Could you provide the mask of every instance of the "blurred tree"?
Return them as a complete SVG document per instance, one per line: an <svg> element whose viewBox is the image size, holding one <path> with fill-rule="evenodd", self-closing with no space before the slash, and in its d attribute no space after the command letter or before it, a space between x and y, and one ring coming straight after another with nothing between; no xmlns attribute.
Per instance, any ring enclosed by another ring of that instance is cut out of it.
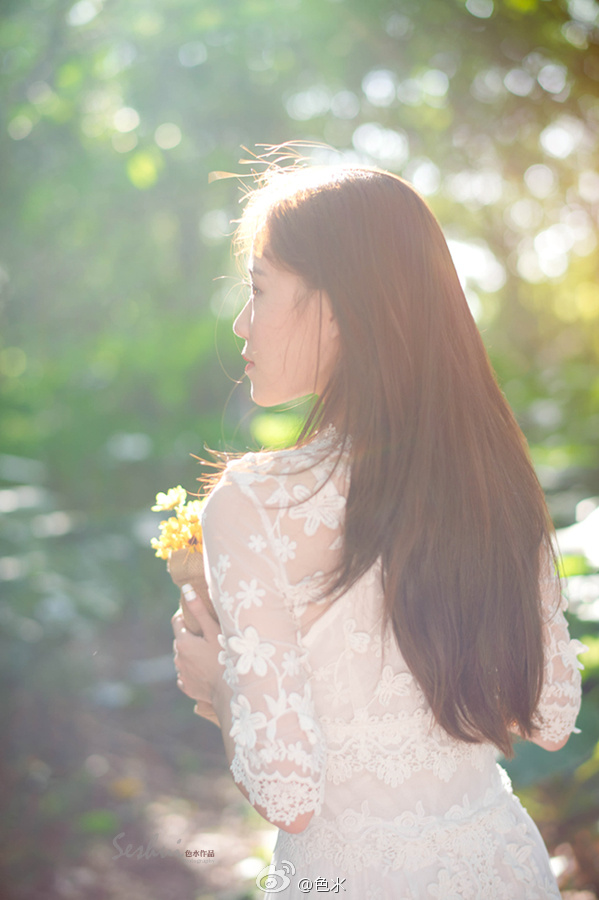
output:
<svg viewBox="0 0 599 900"><path fill-rule="evenodd" d="M312 2L295 0L117 3L35 0L6 4L0 32L6 98L3 128L2 207L4 437L14 450L42 441L65 490L81 460L96 462L111 430L151 430L155 451L163 456L191 414L205 437L215 440L227 382L216 370L213 342L215 310L223 303L230 310L232 281L214 282L215 275L231 273L226 236L238 196L230 183L206 184L211 168L235 168L240 146L299 137L324 141L351 159L377 163L405 175L428 197L452 238L472 302L509 395L534 442L545 446L544 463L598 465L594 439L599 421L597 373L599 301L595 256L599 177L594 168L599 124L597 10L594 0L457 0ZM106 497L101 477L93 501ZM228 366L233 347L227 339L223 352Z"/></svg>

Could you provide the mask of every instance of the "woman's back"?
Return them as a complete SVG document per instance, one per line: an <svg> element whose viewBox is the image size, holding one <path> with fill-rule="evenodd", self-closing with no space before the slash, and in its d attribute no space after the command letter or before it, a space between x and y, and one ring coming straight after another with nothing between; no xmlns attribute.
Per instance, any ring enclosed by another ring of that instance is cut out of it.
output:
<svg viewBox="0 0 599 900"><path fill-rule="evenodd" d="M232 773L273 818L291 822L303 811L317 809L307 828L301 834L280 833L274 863L290 884L277 896L302 896L340 878L346 897L426 898L559 898L549 870L546 851L536 828L510 792L508 778L495 763L497 751L491 744L458 741L436 724L427 701L401 655L391 627L383 631L383 592L379 562L334 602L322 596L327 576L339 564L352 449L342 452L332 427L305 447L276 453L251 454L231 464L207 503L204 528L211 594L223 627L225 677L233 691L235 754ZM548 657L542 705L543 734L555 741L572 730L578 705L577 641L570 644L552 578L548 578L544 592ZM291 877L282 866L285 859L296 870Z"/></svg>

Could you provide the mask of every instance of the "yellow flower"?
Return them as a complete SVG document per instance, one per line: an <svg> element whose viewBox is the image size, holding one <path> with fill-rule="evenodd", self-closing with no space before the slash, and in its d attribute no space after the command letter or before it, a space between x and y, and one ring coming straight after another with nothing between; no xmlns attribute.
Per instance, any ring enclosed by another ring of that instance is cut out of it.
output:
<svg viewBox="0 0 599 900"><path fill-rule="evenodd" d="M167 560L173 552L182 549L186 549L191 552L202 552L202 542L201 513L203 501L193 500L185 504L187 494L183 488L179 486L170 490L165 494L158 494L156 498L157 504L151 509L158 510L175 509L176 515L164 520L160 524L160 537L151 539L151 545L157 557Z"/></svg>
<svg viewBox="0 0 599 900"><path fill-rule="evenodd" d="M169 489L167 493L160 492L156 496L156 504L152 507L152 511L164 511L178 508L184 506L187 496L187 492L180 486Z"/></svg>

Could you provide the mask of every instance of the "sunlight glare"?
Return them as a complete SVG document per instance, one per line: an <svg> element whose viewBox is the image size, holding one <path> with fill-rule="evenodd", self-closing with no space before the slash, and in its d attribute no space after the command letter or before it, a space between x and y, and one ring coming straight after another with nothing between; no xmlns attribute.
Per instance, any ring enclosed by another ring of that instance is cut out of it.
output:
<svg viewBox="0 0 599 900"><path fill-rule="evenodd" d="M412 183L417 191L424 196L429 196L435 194L439 189L441 181L440 170L431 160L425 157L417 158L411 160L402 173L404 178Z"/></svg>
<svg viewBox="0 0 599 900"><path fill-rule="evenodd" d="M329 89L323 86L315 86L307 90L291 95L285 105L289 116L297 121L307 121L311 119L325 114L329 110L331 102L331 97Z"/></svg>
<svg viewBox="0 0 599 900"><path fill-rule="evenodd" d="M387 107L395 100L396 94L396 81L394 73L388 70L373 70L366 75L362 82L362 89L368 100L373 105L379 107Z"/></svg>
<svg viewBox="0 0 599 900"><path fill-rule="evenodd" d="M474 209L495 203L501 198L503 191L503 180L501 174L497 171L490 169L481 171L465 170L449 176L445 179L445 184L450 195L459 202L466 206Z"/></svg>
<svg viewBox="0 0 599 900"><path fill-rule="evenodd" d="M463 287L469 287L473 284L486 293L493 293L499 291L504 285L506 281L506 274L504 266L499 262L486 243L480 242L469 242L453 239L449 239L448 243L449 249L461 283Z"/></svg>
<svg viewBox="0 0 599 900"><path fill-rule="evenodd" d="M565 159L578 147L584 138L585 128L582 122L572 116L562 116L555 122L546 127L541 133L540 142L545 152L556 158Z"/></svg>
<svg viewBox="0 0 599 900"><path fill-rule="evenodd" d="M400 167L409 157L409 143L407 135L401 130L386 129L376 123L365 123L355 130L352 137L352 142L355 149L369 156L381 164L394 168Z"/></svg>

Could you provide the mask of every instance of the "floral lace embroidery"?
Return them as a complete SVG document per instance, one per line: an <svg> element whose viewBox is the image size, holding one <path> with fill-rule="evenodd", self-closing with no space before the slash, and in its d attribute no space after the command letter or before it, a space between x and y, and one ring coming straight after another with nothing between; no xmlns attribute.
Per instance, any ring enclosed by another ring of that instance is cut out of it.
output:
<svg viewBox="0 0 599 900"><path fill-rule="evenodd" d="M350 722L332 721L323 716L320 720L328 747L327 762L327 778L336 785L349 780L359 772L369 771L386 785L397 787L418 772L428 771L441 782L447 783L466 762L480 772L494 759L496 750L488 744L471 744L450 739L440 728L434 728L431 715L421 708L412 713L402 711L393 715L356 717ZM433 733L428 735L432 725Z"/></svg>
<svg viewBox="0 0 599 900"><path fill-rule="evenodd" d="M502 792L488 791L480 808L472 808L466 796L442 818L426 815L421 803L388 822L370 814L369 801L363 801L359 810L348 809L332 820L314 819L303 833L297 835L280 833L276 849L278 857L291 859L299 871L316 870L319 859L328 861L347 878L367 870L385 876L392 872L422 873L422 885L428 891L419 895L444 900L456 899L512 900L516 897L544 900L560 896L546 861L533 853L537 844L535 831L516 799ZM438 869L432 881L429 866ZM525 890L514 893L514 884Z"/></svg>

